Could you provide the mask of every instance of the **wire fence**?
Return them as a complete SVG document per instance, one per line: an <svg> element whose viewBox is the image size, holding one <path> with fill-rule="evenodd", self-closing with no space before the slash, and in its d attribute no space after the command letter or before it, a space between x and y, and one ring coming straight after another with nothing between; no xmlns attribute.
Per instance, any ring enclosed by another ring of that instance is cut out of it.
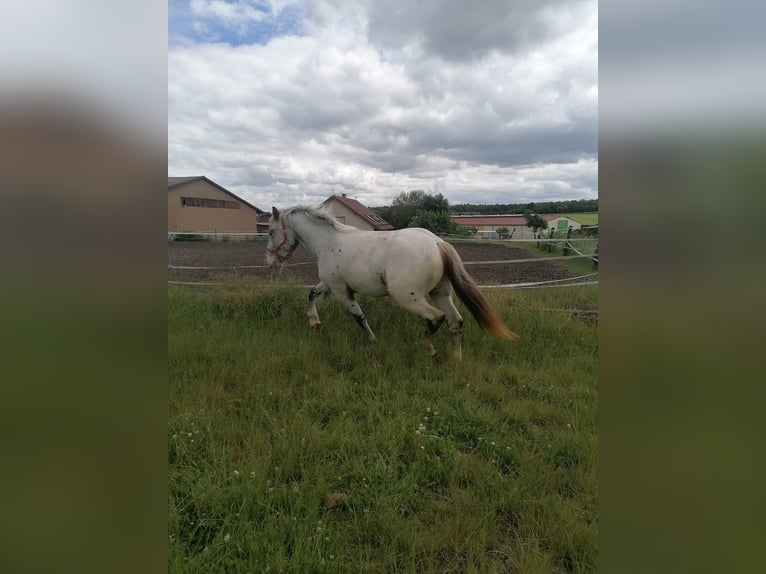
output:
<svg viewBox="0 0 766 574"><path fill-rule="evenodd" d="M556 241L558 249L569 250L575 254L542 256L496 260L484 260L464 261L464 266L484 265L511 265L559 261L570 261L580 259L592 259L594 268L597 269L598 258L597 254L587 254L574 247L571 241L558 239L550 239L551 242ZM577 276L546 280L496 284L482 284L478 286L483 289L520 289L566 287L590 285L598 285L598 271ZM270 268L266 265L181 265L167 264L168 271L230 271L239 276L242 271L253 270L266 270ZM175 285L198 286L213 286L225 284L220 281L194 281L168 280L168 284ZM314 261L284 263L283 267L292 268L316 265ZM537 240L526 240L533 242ZM543 240L542 245L546 247Z"/></svg>

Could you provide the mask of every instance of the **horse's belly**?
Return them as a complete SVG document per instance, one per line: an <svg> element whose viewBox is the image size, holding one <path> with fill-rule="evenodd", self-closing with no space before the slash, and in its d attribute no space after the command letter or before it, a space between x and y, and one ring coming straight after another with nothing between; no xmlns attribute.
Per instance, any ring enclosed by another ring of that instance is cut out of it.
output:
<svg viewBox="0 0 766 574"><path fill-rule="evenodd" d="M367 259L359 258L351 260L347 259L343 260L321 261L319 265L319 275L321 280L333 290L349 288L356 293L368 296L380 297L388 294L385 272L369 265Z"/></svg>
<svg viewBox="0 0 766 574"><path fill-rule="evenodd" d="M379 279L365 280L356 280L351 279L348 283L349 287L355 292L363 295L376 297L385 296L388 292L383 275Z"/></svg>

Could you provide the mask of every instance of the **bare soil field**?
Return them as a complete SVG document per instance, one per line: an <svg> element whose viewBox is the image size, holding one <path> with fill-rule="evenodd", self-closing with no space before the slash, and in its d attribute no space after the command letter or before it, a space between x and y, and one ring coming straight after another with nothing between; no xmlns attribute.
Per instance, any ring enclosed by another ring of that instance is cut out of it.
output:
<svg viewBox="0 0 766 574"><path fill-rule="evenodd" d="M271 280L287 280L310 284L318 282L316 263L311 255L302 247L298 248L282 270L273 270L265 267L265 243L249 241L235 242L203 241L198 242L168 241L168 279L174 281L224 281L228 278L239 277L260 277ZM542 260L546 254L542 252L538 255L527 250L496 243L470 242L457 242L453 244L465 263L513 260L540 257L541 261L503 264L471 264L466 266L468 271L480 285L493 285L563 279L573 276L570 271L554 262Z"/></svg>

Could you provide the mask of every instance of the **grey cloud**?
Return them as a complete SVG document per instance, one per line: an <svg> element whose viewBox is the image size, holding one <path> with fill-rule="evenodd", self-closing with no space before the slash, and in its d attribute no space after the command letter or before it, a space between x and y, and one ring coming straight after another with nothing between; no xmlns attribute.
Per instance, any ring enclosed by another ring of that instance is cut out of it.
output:
<svg viewBox="0 0 766 574"><path fill-rule="evenodd" d="M397 32L397 8L408 8L410 3L394 2L388 17L376 2L365 19L356 12L349 18L355 22L377 22L378 44L370 45L366 33L338 27L349 7L337 2L340 15L316 3L326 24L312 36L275 40L264 46L172 46L169 53L168 146L170 169L185 173L204 173L258 205L321 201L332 192L346 192L376 206L387 203L402 190L419 188L443 192L452 202L475 191L482 198L503 197L502 202L515 201L509 194L586 197L598 190L593 165L577 166L578 161L597 157L596 102L592 89L597 81L595 45L571 45L580 38L561 34L556 23L526 39L518 33L510 39L503 37L496 22L535 20L549 25L549 13L558 9L558 4L489 3L480 10L449 2L441 12L433 1L409 13L412 21ZM408 42L418 38L421 46L413 51L394 46L400 33ZM535 55L509 51L535 44ZM380 42L390 46L391 58L380 52ZM587 23L581 36L594 36ZM466 24L466 34L457 29L461 20ZM481 60L461 59L468 52Z"/></svg>
<svg viewBox="0 0 766 574"><path fill-rule="evenodd" d="M563 121L554 122L548 120L543 112L538 112L538 119L522 117L525 123L518 125L513 116L500 117L493 113L472 112L470 99L466 104L461 117L443 121L428 116L412 117L395 126L389 126L382 121L370 127L368 131L360 135L356 143L368 151L381 152L382 163L374 163L378 167L388 171L392 157L403 157L414 158L419 156L438 155L454 161L464 160L508 167L533 163L562 163L595 156L597 152L597 126L595 109L586 114L571 114ZM392 169L401 170L401 165L394 165ZM370 159L375 162L376 154Z"/></svg>
<svg viewBox="0 0 766 574"><path fill-rule="evenodd" d="M492 141L473 142L469 140L463 143L460 148L447 155L485 163L508 167L536 163L570 163L581 159L594 157L597 153L597 135L596 126L592 122L572 126L544 127L526 130L515 133L511 132L503 137L496 137Z"/></svg>
<svg viewBox="0 0 766 574"><path fill-rule="evenodd" d="M456 61L480 58L491 51L510 52L543 42L554 33L552 14L558 11L571 10L581 3L564 0L485 0L478 2L466 2L462 0L426 0L415 2L408 0L395 0L383 2L372 2L369 12L368 33L371 42L385 50L398 50L401 46L416 43L426 52L437 55L445 60Z"/></svg>

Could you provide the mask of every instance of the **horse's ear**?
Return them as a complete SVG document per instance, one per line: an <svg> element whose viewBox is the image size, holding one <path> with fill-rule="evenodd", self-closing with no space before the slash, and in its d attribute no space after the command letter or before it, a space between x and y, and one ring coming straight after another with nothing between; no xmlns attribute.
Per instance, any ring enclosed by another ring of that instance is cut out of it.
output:
<svg viewBox="0 0 766 574"><path fill-rule="evenodd" d="M274 220L277 220L279 217L279 212L276 207L272 207L272 213Z"/></svg>

